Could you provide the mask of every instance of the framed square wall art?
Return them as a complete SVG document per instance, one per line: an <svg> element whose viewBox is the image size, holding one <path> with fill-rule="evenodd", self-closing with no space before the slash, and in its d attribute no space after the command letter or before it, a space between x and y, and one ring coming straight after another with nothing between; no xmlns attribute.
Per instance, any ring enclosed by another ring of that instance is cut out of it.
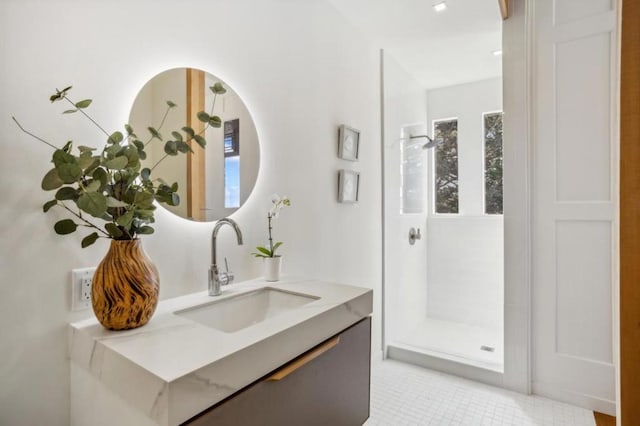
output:
<svg viewBox="0 0 640 426"><path fill-rule="evenodd" d="M338 157L345 160L354 161L358 161L359 153L359 145L360 131L345 125L340 125L339 130Z"/></svg>
<svg viewBox="0 0 640 426"><path fill-rule="evenodd" d="M354 203L358 202L359 190L360 173L358 172L342 169L344 170L339 170L338 183L338 201L341 203Z"/></svg>

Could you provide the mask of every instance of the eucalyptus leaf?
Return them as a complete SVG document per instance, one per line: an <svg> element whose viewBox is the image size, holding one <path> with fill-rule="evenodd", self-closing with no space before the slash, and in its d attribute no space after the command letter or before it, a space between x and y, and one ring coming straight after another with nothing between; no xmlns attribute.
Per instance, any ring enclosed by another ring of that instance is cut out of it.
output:
<svg viewBox="0 0 640 426"><path fill-rule="evenodd" d="M183 135L176 131L172 131L171 133L175 140L178 141L183 141Z"/></svg>
<svg viewBox="0 0 640 426"><path fill-rule="evenodd" d="M150 176L151 172L152 171L148 168L144 168L140 171L140 175L143 180L148 180Z"/></svg>
<svg viewBox="0 0 640 426"><path fill-rule="evenodd" d="M70 219L64 219L59 221L54 224L54 229L56 233L60 235L64 235L72 233L76 231L77 227L77 225Z"/></svg>
<svg viewBox="0 0 640 426"><path fill-rule="evenodd" d="M150 208L152 205L154 199L153 194L145 192L137 192L134 199L134 204L139 207L144 209L146 208Z"/></svg>
<svg viewBox="0 0 640 426"><path fill-rule="evenodd" d="M70 154L72 149L72 146L73 142L71 141L69 141L63 146L62 151L63 151L68 154Z"/></svg>
<svg viewBox="0 0 640 426"><path fill-rule="evenodd" d="M119 143L115 143L106 148L105 151L108 159L112 159L118 155L121 151L123 146Z"/></svg>
<svg viewBox="0 0 640 426"><path fill-rule="evenodd" d="M45 213L49 211L53 206L57 205L57 200L54 199L47 202L43 205L43 212Z"/></svg>
<svg viewBox="0 0 640 426"><path fill-rule="evenodd" d="M98 232L93 232L82 239L81 244L81 248L85 248L95 243L99 237L97 233Z"/></svg>
<svg viewBox="0 0 640 426"><path fill-rule="evenodd" d="M95 151L97 149L95 148L82 145L81 145L77 147L80 152L82 153Z"/></svg>
<svg viewBox="0 0 640 426"><path fill-rule="evenodd" d="M205 138L199 135L194 135L193 138L200 147L205 148L206 144L206 142Z"/></svg>
<svg viewBox="0 0 640 426"><path fill-rule="evenodd" d="M72 87L73 86L69 86L67 87L61 91L60 91L56 89L56 93L55 94L50 96L50 101L53 102L59 101L65 98L67 94L67 93Z"/></svg>
<svg viewBox="0 0 640 426"><path fill-rule="evenodd" d="M72 164L77 163L76 157L68 153L63 150L56 150L52 156L52 161L56 167L57 167L63 164Z"/></svg>
<svg viewBox="0 0 640 426"><path fill-rule="evenodd" d="M99 191L102 185L100 180L96 180L94 179L85 186L85 191L88 192L94 192Z"/></svg>
<svg viewBox="0 0 640 426"><path fill-rule="evenodd" d="M63 114L69 114L74 113L78 111L78 109L70 109L72 110L67 110L63 111Z"/></svg>
<svg viewBox="0 0 640 426"><path fill-rule="evenodd" d="M177 150L182 153L193 152L193 151L187 143L182 141L178 141L177 144Z"/></svg>
<svg viewBox="0 0 640 426"><path fill-rule="evenodd" d="M151 133L152 137L152 138L156 138L160 140L163 140L161 135L156 129L152 127L148 127L148 131Z"/></svg>
<svg viewBox="0 0 640 426"><path fill-rule="evenodd" d="M77 196L77 191L75 188L69 187L62 187L56 192L55 196L56 200L74 200Z"/></svg>
<svg viewBox="0 0 640 426"><path fill-rule="evenodd" d="M100 165L100 158L98 157L92 157L94 158L94 162L88 167L84 170L84 174L87 175L91 175Z"/></svg>
<svg viewBox="0 0 640 426"><path fill-rule="evenodd" d="M121 170L125 168L129 162L129 159L125 156L119 156L105 162L105 166L109 169L116 170Z"/></svg>
<svg viewBox="0 0 640 426"><path fill-rule="evenodd" d="M164 148L165 153L169 155L174 156L178 154L177 146L177 142L175 141L167 141Z"/></svg>
<svg viewBox="0 0 640 426"><path fill-rule="evenodd" d="M78 207L82 210L91 215L99 218L103 216L106 212L107 207L106 202L106 197L102 193L98 192L91 192L89 193L84 193L78 198L77 203Z"/></svg>
<svg viewBox="0 0 640 426"><path fill-rule="evenodd" d="M90 156L90 152L89 151L89 156L82 156L78 159L78 163L77 163L80 168L84 170L91 168L94 164L95 162L96 166L100 162L99 158Z"/></svg>
<svg viewBox="0 0 640 426"><path fill-rule="evenodd" d="M141 235L149 235L154 233L154 228L153 228L150 226L143 226L139 228L138 227L137 233Z"/></svg>
<svg viewBox="0 0 640 426"><path fill-rule="evenodd" d="M59 177L57 169L54 168L45 174L41 183L41 188L46 191L54 190L62 186L64 183L60 177Z"/></svg>
<svg viewBox="0 0 640 426"><path fill-rule="evenodd" d="M144 143L141 141L137 139L134 139L132 142L134 146L138 149L139 153L141 151L144 151Z"/></svg>
<svg viewBox="0 0 640 426"><path fill-rule="evenodd" d="M138 151L136 147L132 145L128 145L123 148L122 153L128 160L126 168L131 169L137 169L139 166L139 156Z"/></svg>
<svg viewBox="0 0 640 426"><path fill-rule="evenodd" d="M108 208L112 208L127 207L129 206L129 204L110 196L109 196L107 197L106 198L106 204Z"/></svg>
<svg viewBox="0 0 640 426"><path fill-rule="evenodd" d="M187 134L189 138L193 138L195 134L195 133L194 129L188 126L183 126L181 130L182 130Z"/></svg>
<svg viewBox="0 0 640 426"><path fill-rule="evenodd" d="M116 222L118 225L128 229L131 225L134 217L134 212L132 210L125 212L125 214L121 216L116 219Z"/></svg>
<svg viewBox="0 0 640 426"><path fill-rule="evenodd" d="M74 183L80 179L82 175L82 169L76 164L62 164L55 169L58 171L58 175L63 182L67 184Z"/></svg>
<svg viewBox="0 0 640 426"><path fill-rule="evenodd" d="M201 111L197 113L197 117L199 121L206 123L209 122L210 118L210 115L203 111Z"/></svg>
<svg viewBox="0 0 640 426"><path fill-rule="evenodd" d="M112 144L121 142L124 140L124 136L123 135L120 131L116 131L110 135L108 139L108 143L112 143Z"/></svg>
<svg viewBox="0 0 640 426"><path fill-rule="evenodd" d="M75 104L76 108L81 109L87 108L92 102L92 100L90 99L86 99L81 101L80 101Z"/></svg>
<svg viewBox="0 0 640 426"><path fill-rule="evenodd" d="M112 237L117 238L122 237L123 233L118 226L113 223L108 223L105 225L105 229Z"/></svg>
<svg viewBox="0 0 640 426"><path fill-rule="evenodd" d="M170 108L172 108L177 107L177 103L176 105L173 101L169 100L167 100L166 103L169 107Z"/></svg>
<svg viewBox="0 0 640 426"><path fill-rule="evenodd" d="M208 88L215 94L225 94L226 92L226 90L223 85L219 82L218 82Z"/></svg>
<svg viewBox="0 0 640 426"><path fill-rule="evenodd" d="M128 135L133 135L134 133L134 131L130 124L125 124L124 127Z"/></svg>
<svg viewBox="0 0 640 426"><path fill-rule="evenodd" d="M220 128L222 124L222 121L220 117L218 116L212 116L209 121L209 125L215 128Z"/></svg>
<svg viewBox="0 0 640 426"><path fill-rule="evenodd" d="M151 205L150 205L148 209L136 209L136 216L142 219L147 220L153 221L154 209L155 211L155 206Z"/></svg>
<svg viewBox="0 0 640 426"><path fill-rule="evenodd" d="M109 176L106 170L102 168L97 168L93 173L92 175L94 180L99 181L101 182L101 186L106 186L109 180Z"/></svg>

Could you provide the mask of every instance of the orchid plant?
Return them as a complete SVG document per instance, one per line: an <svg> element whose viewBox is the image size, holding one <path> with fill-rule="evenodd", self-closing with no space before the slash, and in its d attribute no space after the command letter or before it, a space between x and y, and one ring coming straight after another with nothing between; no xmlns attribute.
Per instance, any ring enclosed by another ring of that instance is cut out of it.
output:
<svg viewBox="0 0 640 426"><path fill-rule="evenodd" d="M290 200L286 196L280 197L276 194L274 194L271 201L272 205L267 215L268 221L269 247L259 246L255 248L259 251L251 254L258 258L269 258L280 257L276 253L276 251L284 242L273 242L272 233L272 220L278 217L281 209L286 206L290 206L291 204Z"/></svg>

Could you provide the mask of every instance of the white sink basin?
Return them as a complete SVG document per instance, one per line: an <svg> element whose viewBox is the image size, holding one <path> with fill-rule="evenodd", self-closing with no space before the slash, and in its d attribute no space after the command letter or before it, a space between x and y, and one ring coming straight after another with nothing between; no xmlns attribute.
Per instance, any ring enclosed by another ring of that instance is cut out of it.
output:
<svg viewBox="0 0 640 426"><path fill-rule="evenodd" d="M207 304L175 312L176 314L212 328L229 333L243 329L284 312L297 308L319 299L319 297L285 291L268 287Z"/></svg>

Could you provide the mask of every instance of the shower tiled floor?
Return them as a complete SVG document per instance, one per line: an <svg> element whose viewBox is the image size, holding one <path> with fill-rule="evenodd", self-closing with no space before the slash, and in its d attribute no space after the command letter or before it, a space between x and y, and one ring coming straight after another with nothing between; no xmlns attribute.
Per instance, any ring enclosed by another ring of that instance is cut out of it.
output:
<svg viewBox="0 0 640 426"><path fill-rule="evenodd" d="M398 341L391 344L415 349L419 352L435 353L448 358L460 360L464 362L471 361L474 365L502 372L503 358L503 335L501 330L487 328L460 323L429 318L425 318L423 322L405 331ZM492 352L481 350L483 346L493 348Z"/></svg>
<svg viewBox="0 0 640 426"><path fill-rule="evenodd" d="M591 411L537 396L529 396L425 369L391 360L374 363L372 370L371 397L371 415L365 426L443 425L494 426L595 426L595 420Z"/></svg>

